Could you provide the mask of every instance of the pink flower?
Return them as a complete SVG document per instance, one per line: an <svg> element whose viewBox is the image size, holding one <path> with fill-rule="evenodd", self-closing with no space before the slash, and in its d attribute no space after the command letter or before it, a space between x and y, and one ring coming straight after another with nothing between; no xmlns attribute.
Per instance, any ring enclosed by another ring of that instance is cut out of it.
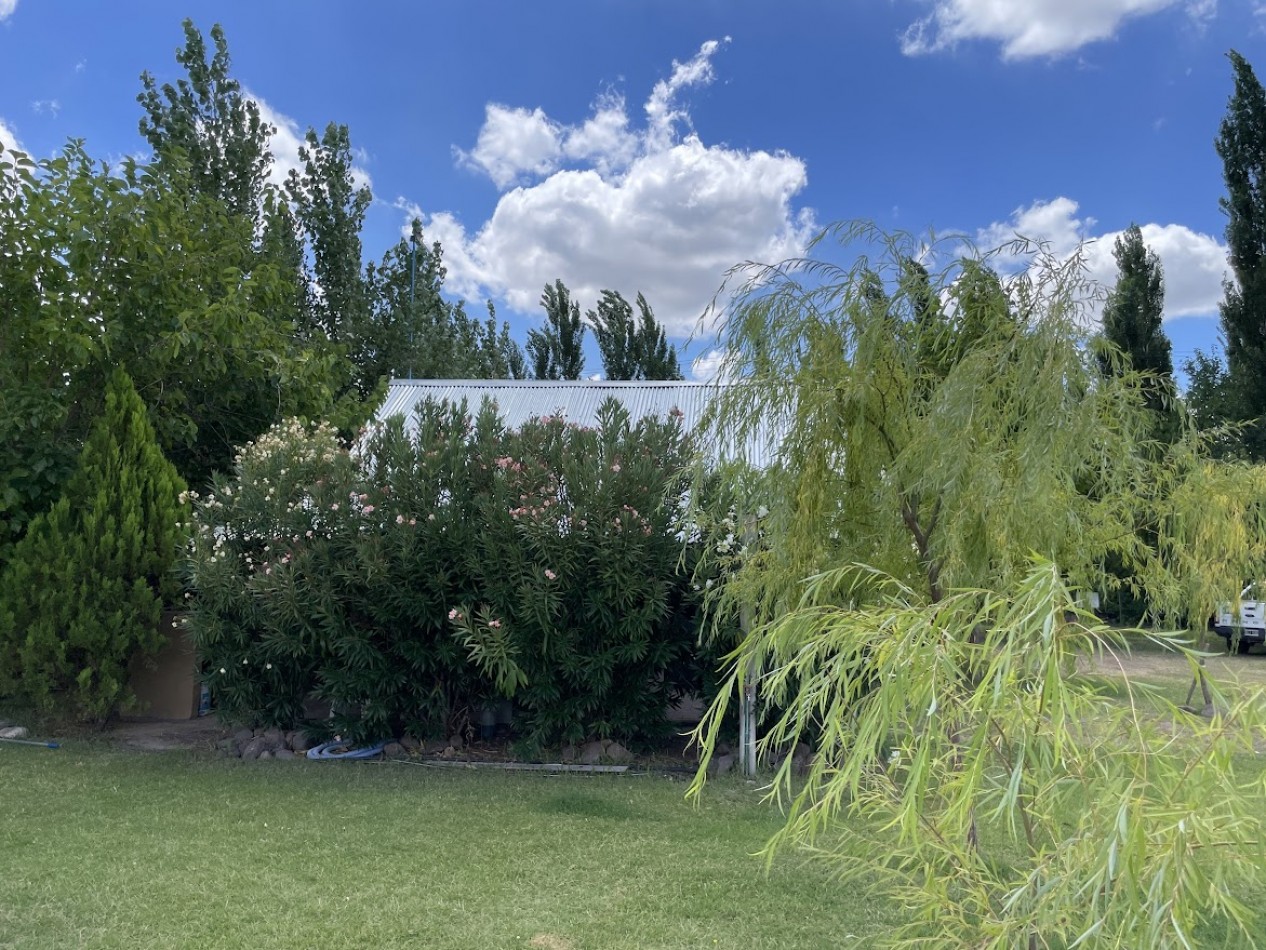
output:
<svg viewBox="0 0 1266 950"><path fill-rule="evenodd" d="M449 611L448 616L449 620L458 620L461 616L460 612L455 608L454 608Z"/></svg>
<svg viewBox="0 0 1266 950"><path fill-rule="evenodd" d="M489 627L496 629L501 627L501 621L498 619L494 619L489 622Z"/></svg>
<svg viewBox="0 0 1266 950"><path fill-rule="evenodd" d="M372 505L365 505L362 510L362 514L368 514L372 513L376 508Z"/></svg>
<svg viewBox="0 0 1266 950"><path fill-rule="evenodd" d="M435 517L434 513L432 513L427 515L427 521L434 521ZM411 523L413 523L412 520Z"/></svg>
<svg viewBox="0 0 1266 950"><path fill-rule="evenodd" d="M613 463L610 469L612 473L618 473L621 471L621 467L619 463Z"/></svg>
<svg viewBox="0 0 1266 950"><path fill-rule="evenodd" d="M411 518L408 522L410 526L415 526L416 524L416 519Z"/></svg>
<svg viewBox="0 0 1266 950"><path fill-rule="evenodd" d="M339 504L337 503L332 503L330 507L331 512L332 511L338 511L339 509Z"/></svg>
<svg viewBox="0 0 1266 950"><path fill-rule="evenodd" d="M556 573L549 569L546 569L544 572L545 577L551 581L558 579Z"/></svg>
<svg viewBox="0 0 1266 950"><path fill-rule="evenodd" d="M398 525L402 525L404 522L404 517L401 513L396 516L395 523Z"/></svg>

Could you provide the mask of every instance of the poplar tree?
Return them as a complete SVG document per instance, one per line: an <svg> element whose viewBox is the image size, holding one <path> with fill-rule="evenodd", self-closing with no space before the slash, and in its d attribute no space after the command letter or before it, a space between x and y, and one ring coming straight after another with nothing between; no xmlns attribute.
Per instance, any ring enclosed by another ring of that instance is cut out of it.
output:
<svg viewBox="0 0 1266 950"><path fill-rule="evenodd" d="M1163 271L1158 256L1145 245L1139 226L1133 224L1115 240L1114 253L1118 269L1118 279L1106 302L1103 315L1103 335L1120 353L1103 352L1099 356L1100 367L1105 374L1121 372L1119 355L1128 358L1130 367L1146 375L1144 382L1147 406L1157 417L1157 436L1171 442L1176 433L1172 399L1175 393L1171 344L1163 329L1164 285Z"/></svg>
<svg viewBox="0 0 1266 950"><path fill-rule="evenodd" d="M621 294L612 290L603 290L596 310L589 311L587 317L602 356L606 378L612 380L673 380L681 378L675 349L667 341L665 330L657 321L649 304L642 293L637 294L638 319L634 317L633 308Z"/></svg>
<svg viewBox="0 0 1266 950"><path fill-rule="evenodd" d="M127 667L135 654L156 651L163 642L159 626L162 607L174 600L176 589L173 567L180 552L183 481L160 450L143 404L125 371L116 368L108 382L104 413L94 425L63 495L49 511L35 518L0 577L0 693L35 707L94 720L108 720L129 698Z"/></svg>
<svg viewBox="0 0 1266 950"><path fill-rule="evenodd" d="M578 380L584 369L583 343L585 328L580 315L579 305L574 301L562 280L558 278L553 285L546 284L540 301L546 312L546 324L543 328L530 330L526 349L535 378L547 380Z"/></svg>
<svg viewBox="0 0 1266 950"><path fill-rule="evenodd" d="M1266 291L1266 93L1249 63L1233 49L1228 55L1234 72L1234 90L1215 145L1222 160L1227 193L1219 203L1228 220L1225 232L1233 278L1224 283L1224 299L1220 308L1231 390L1239 406L1240 418L1257 420L1244 431L1245 449L1252 459L1266 459L1266 425L1260 420L1266 416Z"/></svg>

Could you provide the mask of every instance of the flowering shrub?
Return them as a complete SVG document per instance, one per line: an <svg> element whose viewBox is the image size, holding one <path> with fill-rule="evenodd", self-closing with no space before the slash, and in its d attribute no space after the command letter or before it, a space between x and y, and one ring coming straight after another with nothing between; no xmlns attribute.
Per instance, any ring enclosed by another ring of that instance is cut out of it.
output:
<svg viewBox="0 0 1266 950"><path fill-rule="evenodd" d="M305 706L314 698L329 705L330 715L311 725L357 739L411 732L424 736L461 728L483 704L511 696L518 706L519 730L532 745L601 734L636 741L663 731L665 710L675 697L698 687L695 598L672 513L681 510L689 448L677 418L635 424L611 401L593 430L545 417L509 433L488 404L473 420L463 407L424 404L411 435L398 418L375 429L352 454L341 448L332 429L288 421L241 451L233 478L219 479L205 498L194 498L198 524L190 554L193 630L220 710L238 719L287 727L305 719Z"/></svg>

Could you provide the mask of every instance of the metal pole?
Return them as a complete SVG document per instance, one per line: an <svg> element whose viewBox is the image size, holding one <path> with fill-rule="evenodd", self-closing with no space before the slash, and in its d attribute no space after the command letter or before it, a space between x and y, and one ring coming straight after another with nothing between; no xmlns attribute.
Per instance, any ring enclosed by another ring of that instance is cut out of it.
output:
<svg viewBox="0 0 1266 950"><path fill-rule="evenodd" d="M415 301L416 285L417 241L416 230L410 236L412 248L410 290L410 305L409 312L410 342L409 355L410 361L408 375L411 380L413 376L414 342L414 335L416 327Z"/></svg>
<svg viewBox="0 0 1266 950"><path fill-rule="evenodd" d="M755 777L757 766L756 739L756 683L758 672L754 663L749 663L743 679L743 691L740 704L740 750L739 754L740 770L744 776L750 778ZM752 608L744 605L740 614L740 625L745 638L750 635L753 624ZM750 517L745 519L743 535L745 545L751 545L755 539L754 521Z"/></svg>

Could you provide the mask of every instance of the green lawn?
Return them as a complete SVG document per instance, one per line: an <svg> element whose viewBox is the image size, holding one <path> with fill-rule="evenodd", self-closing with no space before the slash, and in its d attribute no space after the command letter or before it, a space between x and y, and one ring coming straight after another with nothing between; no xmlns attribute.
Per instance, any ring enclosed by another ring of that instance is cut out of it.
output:
<svg viewBox="0 0 1266 950"><path fill-rule="evenodd" d="M686 780L655 776L562 776L455 771L389 763L291 762L244 763L189 753L138 753L85 742L54 751L0 744L0 948L274 947L601 948L699 947L790 948L868 946L895 913L831 882L822 866L789 856L767 875L752 855L779 825L778 814L739 779L713 782L698 810L682 801Z"/></svg>

